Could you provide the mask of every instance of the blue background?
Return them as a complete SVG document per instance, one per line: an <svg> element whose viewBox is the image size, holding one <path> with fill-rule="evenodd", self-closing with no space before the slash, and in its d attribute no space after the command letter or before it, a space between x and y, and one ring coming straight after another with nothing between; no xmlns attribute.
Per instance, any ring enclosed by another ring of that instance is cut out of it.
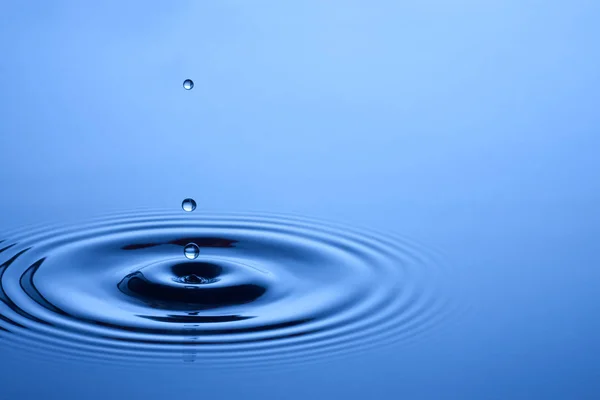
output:
<svg viewBox="0 0 600 400"><path fill-rule="evenodd" d="M130 1L126 2L3 1L0 10L0 232L32 223L77 221L108 212L143 207L177 208L184 197L194 197L205 210L297 213L409 236L445 253L464 311L456 319L412 344L373 350L367 354L279 371L197 373L193 366L139 369L27 357L1 346L0 399L212 398L281 399L441 399L600 399L599 247L600 227L600 112L600 4L596 1L439 1L237 1L189 2ZM193 91L181 89L186 77L196 82Z"/></svg>

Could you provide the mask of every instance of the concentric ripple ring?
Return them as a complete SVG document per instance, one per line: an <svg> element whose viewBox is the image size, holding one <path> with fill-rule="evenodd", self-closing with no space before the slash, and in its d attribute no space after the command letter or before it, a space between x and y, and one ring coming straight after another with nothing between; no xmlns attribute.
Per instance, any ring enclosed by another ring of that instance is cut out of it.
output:
<svg viewBox="0 0 600 400"><path fill-rule="evenodd" d="M199 364L233 366L286 363L325 358L407 340L426 332L443 317L447 302L439 283L444 272L435 254L408 240L331 223L292 216L268 214L242 214L176 213L168 211L144 211L99 218L81 225L27 229L0 240L0 336L3 342L52 354L96 360L171 362L194 361ZM194 242L200 249L199 257L191 260L183 256L183 247Z"/></svg>

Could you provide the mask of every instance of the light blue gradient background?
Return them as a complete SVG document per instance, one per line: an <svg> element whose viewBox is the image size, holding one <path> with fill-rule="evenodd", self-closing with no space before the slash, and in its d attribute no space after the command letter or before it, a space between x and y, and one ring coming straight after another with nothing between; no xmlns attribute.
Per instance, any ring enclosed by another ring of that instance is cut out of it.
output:
<svg viewBox="0 0 600 400"><path fill-rule="evenodd" d="M40 359L11 351L9 343L0 344L0 399L389 399L600 399L600 108L600 2L590 0L556 1L503 0L474 1L171 1L11 1L0 2L0 233L29 223L74 222L109 212L142 207L177 208L184 197L194 197L202 210L296 213L406 235L446 254L459 302L469 310L413 343L287 371L263 373L200 373L192 367L134 369ZM192 92L181 89L185 77L196 81Z"/></svg>

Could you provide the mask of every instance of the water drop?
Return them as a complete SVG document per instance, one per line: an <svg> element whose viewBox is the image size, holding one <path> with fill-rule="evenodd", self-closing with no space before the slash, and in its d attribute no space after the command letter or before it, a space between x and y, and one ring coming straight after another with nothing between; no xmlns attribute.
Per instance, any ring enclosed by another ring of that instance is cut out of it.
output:
<svg viewBox="0 0 600 400"><path fill-rule="evenodd" d="M190 243L184 247L184 253L185 257L191 260L197 258L199 254L200 250L198 246L194 243Z"/></svg>
<svg viewBox="0 0 600 400"><path fill-rule="evenodd" d="M188 198L187 198L183 200L182 205L183 210L187 212L191 212L195 210L197 205L194 199Z"/></svg>
<svg viewBox="0 0 600 400"><path fill-rule="evenodd" d="M183 85L184 89L189 90L191 90L194 86L194 82L190 79L186 79L183 83Z"/></svg>

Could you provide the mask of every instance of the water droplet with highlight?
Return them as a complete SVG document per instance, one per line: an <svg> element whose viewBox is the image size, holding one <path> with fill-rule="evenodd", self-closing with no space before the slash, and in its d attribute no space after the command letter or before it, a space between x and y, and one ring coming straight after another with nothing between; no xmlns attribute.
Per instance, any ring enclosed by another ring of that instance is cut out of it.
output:
<svg viewBox="0 0 600 400"><path fill-rule="evenodd" d="M197 205L194 199L188 198L187 198L183 200L182 205L182 209L187 212L191 212L195 210Z"/></svg>
<svg viewBox="0 0 600 400"><path fill-rule="evenodd" d="M199 247L195 244L194 243L190 243L184 247L184 253L185 257L191 260L195 259L199 256L200 251Z"/></svg>
<svg viewBox="0 0 600 400"><path fill-rule="evenodd" d="M189 90L191 90L194 86L194 82L190 79L186 79L183 83L183 85L184 89Z"/></svg>

